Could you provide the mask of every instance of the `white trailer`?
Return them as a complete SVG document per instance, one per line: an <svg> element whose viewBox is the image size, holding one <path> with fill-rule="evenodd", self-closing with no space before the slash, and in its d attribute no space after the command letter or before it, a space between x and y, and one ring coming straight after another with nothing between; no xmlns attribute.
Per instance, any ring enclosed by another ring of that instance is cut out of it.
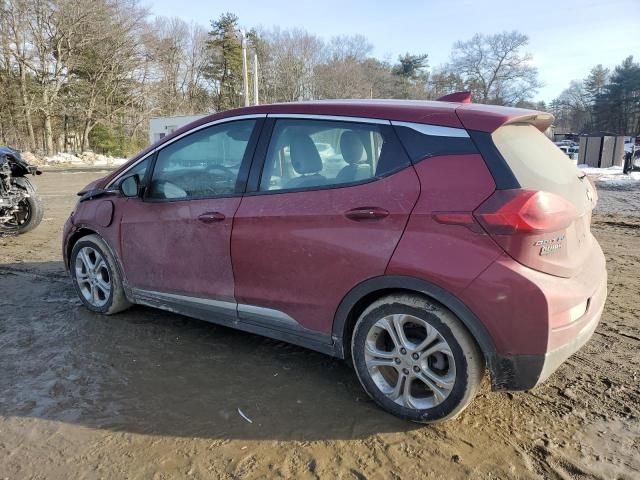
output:
<svg viewBox="0 0 640 480"><path fill-rule="evenodd" d="M149 132L149 138L150 144L152 144L175 131L183 126L188 124L205 116L207 114L201 114L197 115L174 116L170 117L154 117L150 119Z"/></svg>

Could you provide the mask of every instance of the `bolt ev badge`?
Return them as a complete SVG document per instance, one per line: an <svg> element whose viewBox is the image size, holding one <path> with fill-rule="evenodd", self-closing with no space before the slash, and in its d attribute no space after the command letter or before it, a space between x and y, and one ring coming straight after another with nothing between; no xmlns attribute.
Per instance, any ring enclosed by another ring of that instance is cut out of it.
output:
<svg viewBox="0 0 640 480"><path fill-rule="evenodd" d="M536 246L540 246L541 248L539 255L546 255L554 253L562 248L562 243L565 238L565 233L555 238L539 240L533 244Z"/></svg>

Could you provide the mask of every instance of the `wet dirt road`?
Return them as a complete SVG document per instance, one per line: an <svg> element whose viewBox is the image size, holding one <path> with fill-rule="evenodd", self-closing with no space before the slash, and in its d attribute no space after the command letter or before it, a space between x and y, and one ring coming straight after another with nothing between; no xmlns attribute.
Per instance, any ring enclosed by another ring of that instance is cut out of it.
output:
<svg viewBox="0 0 640 480"><path fill-rule="evenodd" d="M45 221L38 229L20 238L0 238L0 478L16 479L29 478L342 478L346 479L481 478L640 479L640 244L640 217L605 213L595 216L594 231L608 257L610 295L601 324L589 344L559 369L544 385L528 393L489 393L486 380L483 392L460 417L441 426L427 427L405 423L378 410L366 397L351 370L343 362L296 347L171 314L138 307L109 319L83 310L62 267L59 250L62 224L75 202L75 192L102 173L49 172L35 180L46 205ZM239 416L239 408L253 423Z"/></svg>

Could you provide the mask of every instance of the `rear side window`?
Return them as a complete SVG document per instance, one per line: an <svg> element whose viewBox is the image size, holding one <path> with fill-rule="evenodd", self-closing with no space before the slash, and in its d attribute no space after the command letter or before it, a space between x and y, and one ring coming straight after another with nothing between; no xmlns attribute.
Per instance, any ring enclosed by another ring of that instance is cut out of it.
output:
<svg viewBox="0 0 640 480"><path fill-rule="evenodd" d="M584 203L585 194L578 178L580 173L570 158L533 125L527 124L513 124L500 127L491 135L493 142L522 188L547 191L561 195L577 204Z"/></svg>
<svg viewBox="0 0 640 480"><path fill-rule="evenodd" d="M470 154L477 153L477 149L465 129L424 124L401 122L392 122L400 140L414 163L420 160L430 157L443 155L464 154Z"/></svg>
<svg viewBox="0 0 640 480"><path fill-rule="evenodd" d="M267 153L260 183L260 191L311 189L344 185L364 182L387 175L409 165L410 161L401 147L390 125L304 119L283 119L276 121Z"/></svg>

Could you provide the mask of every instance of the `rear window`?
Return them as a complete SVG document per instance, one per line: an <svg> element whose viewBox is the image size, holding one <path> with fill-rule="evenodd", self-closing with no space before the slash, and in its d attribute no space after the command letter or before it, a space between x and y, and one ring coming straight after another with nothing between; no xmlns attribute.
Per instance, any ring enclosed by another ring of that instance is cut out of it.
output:
<svg viewBox="0 0 640 480"><path fill-rule="evenodd" d="M550 140L534 126L529 124L514 124L500 127L492 135L493 142L507 163L516 179L522 188L547 191L561 195L577 204L583 203L584 189L580 188L579 171L571 159L566 155Z"/></svg>

